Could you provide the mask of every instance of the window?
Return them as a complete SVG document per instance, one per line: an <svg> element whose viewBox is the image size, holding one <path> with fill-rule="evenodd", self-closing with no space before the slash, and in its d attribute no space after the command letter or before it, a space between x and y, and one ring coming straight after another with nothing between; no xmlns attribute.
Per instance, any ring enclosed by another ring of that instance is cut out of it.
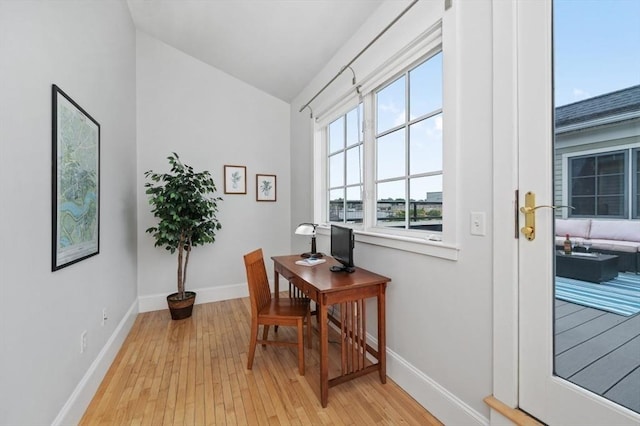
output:
<svg viewBox="0 0 640 426"><path fill-rule="evenodd" d="M375 189L377 196L376 225L394 228L442 231L443 153L442 120L442 53L438 53L414 68L407 71L395 80L376 92L375 101L376 131L375 137L376 153L376 172Z"/></svg>
<svg viewBox="0 0 640 426"><path fill-rule="evenodd" d="M442 17L391 56L376 58L361 69L353 70L353 85L347 89L336 85L335 90L315 107L314 140L314 221L321 224L342 223L354 228L356 241L457 261L459 250L457 236L459 231L456 225L456 170L458 155L455 148L456 118L457 87L454 78L445 78L456 73L456 34L454 25L445 31ZM328 226L319 226L318 234L328 234ZM446 38L450 47L445 57L444 42Z"/></svg>
<svg viewBox="0 0 640 426"><path fill-rule="evenodd" d="M428 231L432 234L441 232L443 228L443 125L442 52L435 48L431 56L403 70L388 82L370 90L356 106L336 118L325 127L326 200L325 211L329 222L337 222L363 224L363 228L402 232L411 231ZM365 131L365 110L369 111L367 118L374 124ZM365 187L375 196L364 200ZM365 175L367 167L373 172Z"/></svg>
<svg viewBox="0 0 640 426"><path fill-rule="evenodd" d="M327 160L328 168L328 217L330 222L346 222L361 223L363 219L363 205L362 201L363 183L363 145L362 116L362 104L361 104L329 124L327 134L328 156Z"/></svg>
<svg viewBox="0 0 640 426"><path fill-rule="evenodd" d="M624 150L572 157L569 158L569 197L570 203L574 208L568 215L575 217L594 217L627 219L640 217L640 148L630 148Z"/></svg>
<svg viewBox="0 0 640 426"><path fill-rule="evenodd" d="M633 194L634 204L633 218L640 218L640 149L636 149L634 152L634 161L633 168L635 171L634 188Z"/></svg>

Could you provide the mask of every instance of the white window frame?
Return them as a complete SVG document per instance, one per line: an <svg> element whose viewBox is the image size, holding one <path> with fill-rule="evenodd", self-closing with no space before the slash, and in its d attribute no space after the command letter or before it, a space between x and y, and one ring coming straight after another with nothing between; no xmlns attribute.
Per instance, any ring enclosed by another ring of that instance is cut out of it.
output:
<svg viewBox="0 0 640 426"><path fill-rule="evenodd" d="M314 220L320 225L316 231L321 235L329 235L328 209L327 142L326 129L331 122L363 102L364 155L363 224L346 224L354 229L356 241L411 252L457 261L459 249L457 240L459 223L458 219L456 183L457 179L458 149L455 108L457 96L456 82L457 76L457 56L455 52L455 25L445 26L439 21L382 64L359 82L359 95L353 91L333 99L334 103L317 114L314 127ZM387 84L404 72L442 51L443 53L443 207L443 232L435 232L390 228L375 225L377 202L375 194L375 128L374 105L375 91Z"/></svg>
<svg viewBox="0 0 640 426"><path fill-rule="evenodd" d="M570 205L569 192L570 179L569 168L570 160L577 157L593 156L625 151L628 154L625 162L626 210L624 218L615 217L611 217L610 220L632 220L637 219L638 212L634 212L633 205L637 202L634 196L634 183L633 181L635 168L633 162L633 154L640 149L640 143L633 143L629 144L623 144L613 147L606 147L566 153L562 154L562 205ZM597 216L594 218L607 219L607 216ZM570 216L565 213L565 217Z"/></svg>

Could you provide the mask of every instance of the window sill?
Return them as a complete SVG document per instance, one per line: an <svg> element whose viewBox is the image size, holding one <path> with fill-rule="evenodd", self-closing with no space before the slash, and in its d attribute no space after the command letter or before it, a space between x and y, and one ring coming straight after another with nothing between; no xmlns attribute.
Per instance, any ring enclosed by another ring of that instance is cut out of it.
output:
<svg viewBox="0 0 640 426"><path fill-rule="evenodd" d="M395 235L376 232L365 231L354 229L354 237L357 242L389 248L450 260L457 261L458 259L459 248L455 246L438 241L433 241L426 238L421 238ZM322 225L317 228L317 234L330 236L330 227L326 225Z"/></svg>

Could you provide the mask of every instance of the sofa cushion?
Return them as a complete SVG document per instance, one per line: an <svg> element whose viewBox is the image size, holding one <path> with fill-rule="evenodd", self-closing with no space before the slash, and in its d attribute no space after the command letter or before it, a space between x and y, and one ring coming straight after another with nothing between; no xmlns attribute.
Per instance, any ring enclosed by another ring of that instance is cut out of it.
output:
<svg viewBox="0 0 640 426"><path fill-rule="evenodd" d="M640 221L626 220L592 220L590 234L590 239L600 239L624 241L640 242Z"/></svg>
<svg viewBox="0 0 640 426"><path fill-rule="evenodd" d="M589 240L592 244L591 250L594 251L601 250L605 250L617 252L636 253L640 250L640 243L635 242L612 240L597 239L593 239Z"/></svg>
<svg viewBox="0 0 640 426"><path fill-rule="evenodd" d="M570 238L578 237L583 238L589 238L591 223L591 219L555 219L555 233L557 236L564 237L569 233Z"/></svg>

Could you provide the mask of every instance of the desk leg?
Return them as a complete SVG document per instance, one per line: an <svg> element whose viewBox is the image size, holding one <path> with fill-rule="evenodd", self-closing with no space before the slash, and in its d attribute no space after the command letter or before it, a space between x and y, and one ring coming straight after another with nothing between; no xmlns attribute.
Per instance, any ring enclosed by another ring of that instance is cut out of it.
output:
<svg viewBox="0 0 640 426"><path fill-rule="evenodd" d="M279 297L279 274L278 272L274 270L274 298L278 299Z"/></svg>
<svg viewBox="0 0 640 426"><path fill-rule="evenodd" d="M329 387L328 378L328 321L327 306L322 295L321 297L317 309L319 309L319 320L318 324L320 335L320 388L321 404L323 408L327 407L328 401L328 385Z"/></svg>
<svg viewBox="0 0 640 426"><path fill-rule="evenodd" d="M386 322L385 301L386 283L379 286L377 301L378 299L378 352L380 368L379 372L381 383L386 384Z"/></svg>
<svg viewBox="0 0 640 426"><path fill-rule="evenodd" d="M279 299L279 274L275 269L274 271L274 297L275 299ZM279 326L275 324L274 329L276 334L278 331Z"/></svg>

